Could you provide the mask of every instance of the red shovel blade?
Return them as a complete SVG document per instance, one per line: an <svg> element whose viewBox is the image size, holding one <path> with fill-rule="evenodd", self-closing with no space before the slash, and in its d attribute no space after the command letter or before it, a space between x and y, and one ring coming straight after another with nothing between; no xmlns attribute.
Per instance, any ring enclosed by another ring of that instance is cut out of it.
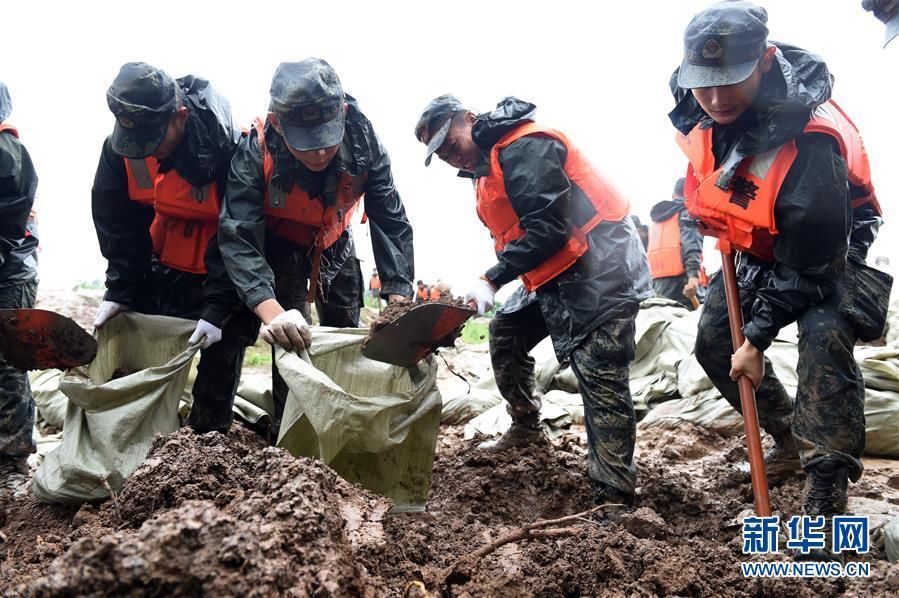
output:
<svg viewBox="0 0 899 598"><path fill-rule="evenodd" d="M467 320L475 314L476 310L467 307L435 302L430 302L415 306L388 325L378 330L368 337L362 351L364 356L374 360L407 367L413 366L441 346L450 346L455 338L454 332L461 328Z"/></svg>
<svg viewBox="0 0 899 598"><path fill-rule="evenodd" d="M71 319L55 312L38 309L26 309L0 309L0 354L13 366L21 370L58 369L65 369L89 363L95 358L97 351L97 341Z"/></svg>

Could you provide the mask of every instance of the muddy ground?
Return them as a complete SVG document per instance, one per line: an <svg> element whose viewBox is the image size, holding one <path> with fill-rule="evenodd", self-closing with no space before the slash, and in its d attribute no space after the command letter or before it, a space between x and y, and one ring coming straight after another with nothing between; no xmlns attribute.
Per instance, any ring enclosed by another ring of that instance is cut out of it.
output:
<svg viewBox="0 0 899 598"><path fill-rule="evenodd" d="M388 515L386 501L343 481L323 465L270 448L238 424L226 438L216 433L196 437L187 430L157 439L146 463L131 477L115 500L80 508L42 505L31 499L6 501L0 516L0 588L5 594L47 596L96 595L342 595L399 596L416 579L433 593L460 596L715 595L884 596L899 592L899 565L889 565L878 546L864 559L872 562L870 580L743 580L737 515L752 506L746 476L740 469L744 454L740 438L721 438L700 429L640 431L638 510L599 521L584 519L567 525L570 536L509 543L475 564L468 563L446 584L445 568L499 535L536 520L574 514L592 507L584 471L584 431L576 427L551 445L497 456L480 454L457 427L444 427L440 440L427 513ZM852 487L853 505L875 502L899 508L897 464L872 460L862 481ZM774 508L786 514L799 513L801 479L771 488Z"/></svg>
<svg viewBox="0 0 899 598"><path fill-rule="evenodd" d="M592 508L585 472L585 432L575 426L549 445L497 455L482 455L457 426L441 429L427 513L389 515L386 501L341 480L328 467L267 447L256 435L237 423L227 437L215 433L197 436L185 430L156 440L146 463L130 477L119 496L102 504L77 507L43 505L30 498L0 501L0 594L35 596L197 596L349 595L390 596L414 595L421 586L433 595L466 596L885 596L899 593L899 566L885 561L880 533L875 530L873 551L860 559L872 562L870 580L749 580L742 578L739 516L752 508L742 437L725 438L696 427L672 431L639 429L637 453L639 476L637 508L632 514L614 514L598 521L586 518L562 524L564 535L509 543L474 563L466 556L502 535L540 519L557 518ZM851 489L850 510L873 514L875 527L899 511L899 461L866 460L866 473ZM464 351L444 350L451 367L473 381L489 373L489 360L481 347ZM771 488L774 509L786 516L800 513L802 478ZM439 385L447 397L464 390L466 385L441 366ZM788 560L785 550L770 559Z"/></svg>

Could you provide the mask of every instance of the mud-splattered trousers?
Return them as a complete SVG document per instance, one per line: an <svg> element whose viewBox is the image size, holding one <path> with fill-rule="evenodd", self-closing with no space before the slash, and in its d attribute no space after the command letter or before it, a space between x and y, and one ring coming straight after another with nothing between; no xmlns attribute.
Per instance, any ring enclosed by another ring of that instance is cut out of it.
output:
<svg viewBox="0 0 899 598"><path fill-rule="evenodd" d="M634 410L629 385L629 365L635 354L635 315L609 319L583 340L570 354L570 363L583 399L588 440L588 476L597 484L611 486L625 494L634 494L636 472L633 457L636 430ZM534 361L529 353L549 332L538 302L534 302L518 311L498 314L490 323L490 353L496 381L500 392L507 402L507 409L514 420L526 425L537 425L541 403L535 387Z"/></svg>
<svg viewBox="0 0 899 598"><path fill-rule="evenodd" d="M344 328L358 326L363 299L364 285L361 268L352 248L351 252L333 279L324 284L320 281L317 294L316 309L320 325ZM309 249L297 246L292 246L288 249L282 247L281 251L268 253L269 263L274 273L276 299L286 310L297 309L311 323L310 306L307 300L307 286L310 274ZM273 398L275 413L273 433L277 434L288 394L288 389L274 362L274 347L272 354Z"/></svg>
<svg viewBox="0 0 899 598"><path fill-rule="evenodd" d="M32 437L35 415L35 405L26 371L11 367L0 354L0 456L26 456L36 451ZM0 288L0 308L31 308L35 306L37 282L28 282L12 286Z"/></svg>
<svg viewBox="0 0 899 598"><path fill-rule="evenodd" d="M774 437L783 436L791 431L799 447L804 469L826 458L848 466L851 479L857 480L863 471L860 459L865 444L864 381L853 354L857 336L854 326L839 312L840 291L832 294L822 302L805 310L798 318L798 388L794 403L775 374L769 360L765 359L765 376L756 396L760 425ZM739 386L729 378L732 349L723 278L720 272L711 280L699 325L695 349L696 357L716 387L734 408L740 411ZM756 294L754 283L741 282L740 295L744 320L748 321Z"/></svg>

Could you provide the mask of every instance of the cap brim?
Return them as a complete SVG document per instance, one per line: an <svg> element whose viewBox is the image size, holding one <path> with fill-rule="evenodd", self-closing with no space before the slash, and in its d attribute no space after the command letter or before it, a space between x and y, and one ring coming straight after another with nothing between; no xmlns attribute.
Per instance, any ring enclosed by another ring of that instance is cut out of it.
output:
<svg viewBox="0 0 899 598"><path fill-rule="evenodd" d="M691 64L685 59L682 63L678 75L678 86L684 89L715 87L737 84L747 79L752 73L761 58L738 64L718 66L710 66Z"/></svg>
<svg viewBox="0 0 899 598"><path fill-rule="evenodd" d="M884 47L892 41L899 33L899 11L886 24L886 31L884 43Z"/></svg>
<svg viewBox="0 0 899 598"><path fill-rule="evenodd" d="M159 128L127 128L116 122L111 139L112 150L123 158L140 159L150 156L159 148L163 141L168 127L167 123Z"/></svg>
<svg viewBox="0 0 899 598"><path fill-rule="evenodd" d="M442 146L445 141L452 124L452 116L446 120L446 121L438 130L428 143L425 163L425 167L429 165L435 152Z"/></svg>
<svg viewBox="0 0 899 598"><path fill-rule="evenodd" d="M300 151L309 151L332 147L340 144L344 138L345 119L342 114L330 121L319 125L307 127L286 123L282 118L280 120L286 142L294 149Z"/></svg>

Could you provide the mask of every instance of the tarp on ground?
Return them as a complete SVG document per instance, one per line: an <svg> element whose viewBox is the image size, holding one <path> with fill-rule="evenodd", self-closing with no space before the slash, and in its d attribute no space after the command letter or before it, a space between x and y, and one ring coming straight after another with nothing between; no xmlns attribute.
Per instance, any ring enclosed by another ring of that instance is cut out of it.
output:
<svg viewBox="0 0 899 598"><path fill-rule="evenodd" d="M687 421L725 434L742 433L742 418L720 395L692 354L699 314L664 300L655 299L645 302L637 317L637 352L631 367L630 385L640 426L673 427ZM866 384L867 454L899 457L899 337L885 346L858 346L855 355ZM447 400L443 416L444 422L469 423L469 433L495 434L504 431L511 424L492 378L479 381L469 398L462 396ZM545 401L544 421L562 423L568 420L557 417L556 408L568 409L571 416L576 419L579 413L570 407L580 401L574 376L570 367L557 361L547 338L530 353L536 362L537 387L544 392L565 391L568 395L561 405L553 401L557 394ZM795 324L783 329L766 353L788 393L795 397L797 384L798 336ZM899 315L896 326L899 331Z"/></svg>
<svg viewBox="0 0 899 598"><path fill-rule="evenodd" d="M179 426L178 408L197 346L188 348L188 340L195 326L193 321L160 316L149 316L128 312L108 321L98 332L98 355L90 365L67 371L60 380L60 389L68 398L63 428L65 432L60 447L47 455L34 475L32 488L35 496L44 501L74 504L103 499L120 490L125 480L145 459L155 433L173 433Z"/></svg>
<svg viewBox="0 0 899 598"><path fill-rule="evenodd" d="M318 328L314 330L312 348L302 355L276 350L276 363L290 391L279 434L278 445L294 455L320 459L345 478L393 500L396 511L423 510L427 498L439 426L442 401L436 386L437 364L432 357L410 368L395 366L371 360L362 355L360 347L367 330Z"/></svg>

